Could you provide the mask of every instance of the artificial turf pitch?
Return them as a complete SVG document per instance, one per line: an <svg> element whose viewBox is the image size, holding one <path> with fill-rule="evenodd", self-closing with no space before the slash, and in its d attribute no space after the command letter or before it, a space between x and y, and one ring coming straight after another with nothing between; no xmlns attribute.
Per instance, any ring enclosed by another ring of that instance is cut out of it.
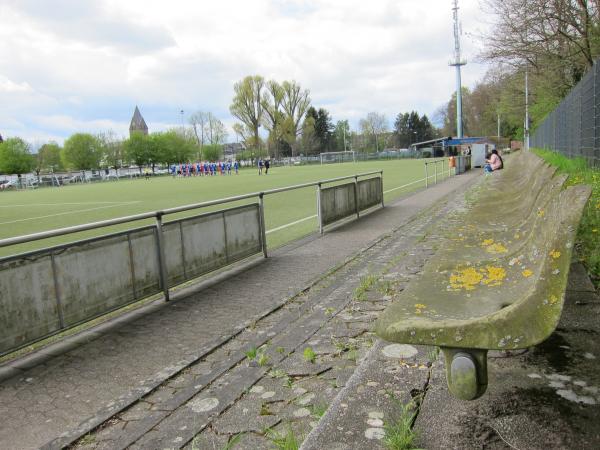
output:
<svg viewBox="0 0 600 450"><path fill-rule="evenodd" d="M425 182L413 183L424 178L424 160L397 160L284 167L272 167L267 175L259 175L254 168L244 168L238 175L205 177L183 177L159 176L148 179L139 178L84 184L77 184L54 188L33 189L0 193L0 239L152 211L293 185L379 170L383 170L384 186L385 198L387 202L411 190L423 188ZM317 227L316 211L316 187L301 189L265 196L265 215L268 247L272 248L315 231ZM0 249L0 255L8 255L102 234L149 224L153 220L147 220L89 231ZM217 209L221 209L258 200L253 199L241 202L200 209L178 215L167 215L163 220L168 221L186 215L193 215ZM411 183L407 188L394 189Z"/></svg>

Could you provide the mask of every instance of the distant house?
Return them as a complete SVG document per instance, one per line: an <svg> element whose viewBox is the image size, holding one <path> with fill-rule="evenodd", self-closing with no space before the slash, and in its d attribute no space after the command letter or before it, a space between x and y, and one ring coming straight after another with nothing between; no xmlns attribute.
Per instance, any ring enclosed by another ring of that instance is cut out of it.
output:
<svg viewBox="0 0 600 450"><path fill-rule="evenodd" d="M241 143L227 143L223 145L223 153L225 158L228 158L233 157L246 149L245 145Z"/></svg>
<svg viewBox="0 0 600 450"><path fill-rule="evenodd" d="M148 129L147 125L138 108L136 104L135 110L129 128L130 138L134 132L140 132L144 134L144 135L148 135Z"/></svg>

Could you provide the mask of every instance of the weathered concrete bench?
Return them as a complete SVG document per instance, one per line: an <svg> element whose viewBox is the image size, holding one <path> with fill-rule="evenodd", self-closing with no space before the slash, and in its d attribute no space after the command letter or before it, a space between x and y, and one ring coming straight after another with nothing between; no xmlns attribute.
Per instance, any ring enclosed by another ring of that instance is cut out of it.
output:
<svg viewBox="0 0 600 450"><path fill-rule="evenodd" d="M561 314L575 233L590 191L588 186L574 186L564 189L565 176L555 174L555 170L531 153L521 153L512 157L506 169L490 175L474 193L465 211L457 213L450 221L453 225L449 242L425 267L421 277L409 285L399 298L382 313L376 324L377 334L385 340L400 343L439 346L445 355L447 383L452 394L461 399L472 400L482 395L487 387L487 350L524 349L544 341L555 329Z"/></svg>

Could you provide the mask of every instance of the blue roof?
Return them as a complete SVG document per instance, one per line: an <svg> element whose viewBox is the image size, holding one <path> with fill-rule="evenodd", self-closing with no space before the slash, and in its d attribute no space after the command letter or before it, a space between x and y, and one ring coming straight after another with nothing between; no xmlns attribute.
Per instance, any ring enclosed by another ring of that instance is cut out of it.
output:
<svg viewBox="0 0 600 450"><path fill-rule="evenodd" d="M467 137L465 138L454 138L445 140L445 145L448 146L455 146L465 144L469 144L478 143L482 141L488 141L488 139L484 137Z"/></svg>

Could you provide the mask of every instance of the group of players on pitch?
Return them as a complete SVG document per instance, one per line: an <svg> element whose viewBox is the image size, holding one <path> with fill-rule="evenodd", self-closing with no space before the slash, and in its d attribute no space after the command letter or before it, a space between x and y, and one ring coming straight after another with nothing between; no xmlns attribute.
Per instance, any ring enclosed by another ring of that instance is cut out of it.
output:
<svg viewBox="0 0 600 450"><path fill-rule="evenodd" d="M231 175L233 170L236 175L239 173L240 163L236 160L232 162L231 161L205 162L187 163L173 164L170 168L170 172L173 177L204 176ZM257 162L258 172L260 176L263 172L263 168L267 175L270 167L270 161L259 159Z"/></svg>

